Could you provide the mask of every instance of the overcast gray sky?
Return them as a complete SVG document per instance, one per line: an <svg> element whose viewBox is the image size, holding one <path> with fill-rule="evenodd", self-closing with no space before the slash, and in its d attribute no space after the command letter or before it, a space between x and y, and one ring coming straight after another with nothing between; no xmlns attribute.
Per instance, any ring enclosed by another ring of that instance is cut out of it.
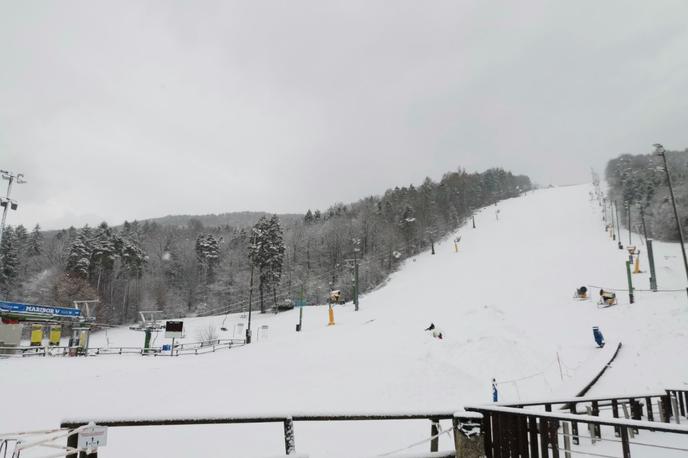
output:
<svg viewBox="0 0 688 458"><path fill-rule="evenodd" d="M542 185L588 181L590 165L601 169L609 158L621 152L646 153L656 141L675 149L688 147L688 1L403 1L324 1L66 1L42 2L0 0L0 167L25 173L28 183L13 190L21 209L10 214L8 223L39 224L47 228L138 219L179 213L196 214L246 210L301 212L380 193L390 186L421 182L426 175L438 180L444 172L463 167L471 171L497 166L528 175Z"/></svg>

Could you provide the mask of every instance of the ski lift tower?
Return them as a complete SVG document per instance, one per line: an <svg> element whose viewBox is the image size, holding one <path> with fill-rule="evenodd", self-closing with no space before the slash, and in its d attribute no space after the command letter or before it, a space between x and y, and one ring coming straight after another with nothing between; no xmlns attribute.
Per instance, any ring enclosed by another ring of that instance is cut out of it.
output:
<svg viewBox="0 0 688 458"><path fill-rule="evenodd" d="M165 325L159 320L159 318L163 311L140 311L139 313L141 320L137 325L129 327L132 330L146 333L145 334L144 347L144 354L147 354L150 350L150 345L152 334L161 332L165 329Z"/></svg>
<svg viewBox="0 0 688 458"><path fill-rule="evenodd" d="M95 319L95 310L100 300L77 300L73 301L74 308L80 310L83 318L79 323L72 327L72 335L70 339L70 348L76 345L78 354L87 354L89 345L90 335L92 328L91 324Z"/></svg>

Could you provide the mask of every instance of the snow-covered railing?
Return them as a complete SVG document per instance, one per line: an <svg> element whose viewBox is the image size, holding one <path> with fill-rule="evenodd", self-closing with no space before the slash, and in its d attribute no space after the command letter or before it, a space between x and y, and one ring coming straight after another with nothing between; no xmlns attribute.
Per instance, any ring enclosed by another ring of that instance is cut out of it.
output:
<svg viewBox="0 0 688 458"><path fill-rule="evenodd" d="M74 355L92 356L115 355L146 355L153 356L170 355L177 356L191 354L204 354L245 344L243 339L216 339L205 341L184 343L175 345L174 349L163 351L163 347L150 347L146 349L142 347L125 346L89 347L86 351L76 346L22 346L0 347L0 357L62 356Z"/></svg>
<svg viewBox="0 0 688 458"><path fill-rule="evenodd" d="M679 389L675 388L671 388L666 390L672 404L674 415L677 418L679 415L684 417L688 417L688 388Z"/></svg>
<svg viewBox="0 0 688 458"><path fill-rule="evenodd" d="M498 406L467 406L465 410L480 413L484 416L483 425L484 452L487 458L498 458L515 456L544 457L558 457L561 450L568 458L573 452L585 455L609 457L614 456L590 451L589 447L571 441L572 438L588 437L592 445L599 441L607 441L621 444L622 458L631 458L631 446L688 452L688 448L630 440L641 431L647 431L677 434L688 438L688 426L675 425L646 421L602 417L590 415L578 415L536 411L528 409ZM577 432L571 432L570 426L583 422L588 425L589 436L579 436ZM603 426L611 427L610 432L614 431L615 438L603 438L601 432ZM652 454L643 456L655 456Z"/></svg>
<svg viewBox="0 0 688 458"><path fill-rule="evenodd" d="M227 424L266 423L283 423L284 429L285 453L290 456L296 453L294 422L367 421L418 420L430 420L430 438L420 443L430 442L430 453L414 455L420 457L442 457L459 456L456 451L439 452L439 436L450 432L454 434L454 439L457 450L461 445L462 430L465 431L465 426L477 426L482 419L481 413L462 411L456 412L452 410L448 411L365 413L306 413L258 416L217 416L142 418L84 418L66 419L62 421L60 428L69 429L77 428L92 421L101 426L116 427L139 427L193 425ZM452 428L444 431L440 429L440 420L452 420ZM415 446L420 444L411 444Z"/></svg>
<svg viewBox="0 0 688 458"><path fill-rule="evenodd" d="M240 346L246 342L242 339L216 339L212 340L208 340L198 342L184 343L175 346L174 351L175 356L187 354L201 354L213 352L219 349L230 348L234 346Z"/></svg>

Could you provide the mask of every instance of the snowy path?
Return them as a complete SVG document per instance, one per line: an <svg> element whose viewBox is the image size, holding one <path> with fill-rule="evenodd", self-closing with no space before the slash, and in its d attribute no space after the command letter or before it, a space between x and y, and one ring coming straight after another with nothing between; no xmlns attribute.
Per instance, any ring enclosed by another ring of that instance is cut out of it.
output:
<svg viewBox="0 0 688 458"><path fill-rule="evenodd" d="M151 358L108 356L96 358L0 360L0 392L10 394L0 408L0 431L55 427L63 417L105 416L222 415L310 412L348 412L446 410L490 400L490 379L498 378L502 401L573 395L599 370L619 340L625 344L618 359L591 394L654 390L688 383L688 362L675 350L686 346L688 303L685 293L637 293L637 303L631 306L620 292L620 306L599 310L594 301L575 302L571 298L574 288L586 284L625 288L624 256L603 231L599 209L589 198L590 185L541 190L482 210L476 215L477 229L462 228L459 253L453 251L452 236L437 245L435 257L425 252L411 259L380 289L363 297L359 313L350 306L336 306L336 326L327 328L327 308L310 306L304 310L304 331L296 334L297 310L276 315L255 315L254 326L269 324L269 339L249 346L197 357ZM103 456L145 456L151 449L170 457L190 456L195 441L194 454L213 456L270 456L282 451L281 424L172 428L113 429ZM297 450L316 456L362 456L396 449L427 437L430 426L424 422L296 425ZM674 244L657 244L660 287L681 288L680 253ZM142 335L123 328L108 332L109 345L142 345ZM224 317L187 319L188 340L196 340L197 329L220 323ZM599 324L609 344L603 351L595 348L590 328ZM438 341L422 330L432 321L443 329L446 339ZM232 314L225 325L230 329L243 318ZM633 276L640 287L647 287L647 275ZM104 334L91 339L94 346L106 343ZM563 381L557 361L557 354L562 363Z"/></svg>

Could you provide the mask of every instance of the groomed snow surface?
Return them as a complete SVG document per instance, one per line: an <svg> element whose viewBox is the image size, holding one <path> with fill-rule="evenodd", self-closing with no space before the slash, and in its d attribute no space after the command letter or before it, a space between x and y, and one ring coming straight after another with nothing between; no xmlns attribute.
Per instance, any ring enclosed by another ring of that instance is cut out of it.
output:
<svg viewBox="0 0 688 458"><path fill-rule="evenodd" d="M180 416L188 417L314 413L449 411L491 401L491 378L498 379L501 401L574 396L609 358L617 342L624 342L618 358L589 395L619 394L688 387L688 359L683 355L688 329L688 298L685 292L636 292L636 304L629 304L626 292L618 292L619 306L597 309L597 289L591 287L592 301L573 301L574 288L584 285L626 289L625 252L618 249L603 228L601 207L590 199L591 185L542 189L477 212L475 229L468 225L436 245L436 256L426 252L407 260L383 287L361 298L361 311L355 312L350 304L335 307L335 326L327 327L327 306L305 307L303 332L295 333L298 311L253 316L254 337L260 325L268 325L268 336L249 345L204 355L175 357L105 356L86 358L29 358L0 360L0 432L56 428L63 418L130 418ZM103 457L195 456L260 457L281 455L284 449L282 424L123 428L110 428L107 446L98 452ZM312 457L376 456L428 438L431 429L427 421L383 422L295 423L297 450ZM683 289L686 283L678 244L654 243L659 289ZM143 335L124 327L93 335L92 346L142 346ZM201 328L219 328L225 317L185 319L186 341L197 341ZM227 316L221 338L231 338L235 325L246 320L242 314ZM604 350L596 348L591 328L598 325L608 341ZM424 330L431 322L442 329L445 337L440 341ZM648 289L648 273L632 275L637 288ZM410 453L429 450L427 443L404 451ZM451 448L450 436L444 435L439 448ZM647 271L646 251L641 246L641 267ZM454 237L462 236L458 252L454 252ZM622 230L622 242L626 245L629 233ZM633 234L635 244L641 245L639 235Z"/></svg>

